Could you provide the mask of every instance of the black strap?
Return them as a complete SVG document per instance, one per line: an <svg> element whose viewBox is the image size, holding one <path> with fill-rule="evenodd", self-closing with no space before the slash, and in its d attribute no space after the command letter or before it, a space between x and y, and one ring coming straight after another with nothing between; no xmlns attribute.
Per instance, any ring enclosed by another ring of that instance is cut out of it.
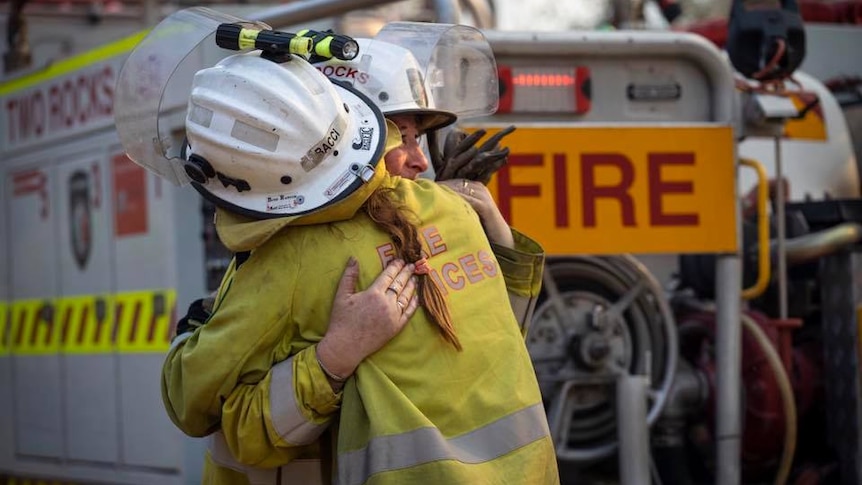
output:
<svg viewBox="0 0 862 485"><path fill-rule="evenodd" d="M251 251L244 251L242 252L238 252L235 254L236 262L236 269L240 269L239 268L245 261L247 261L251 254Z"/></svg>

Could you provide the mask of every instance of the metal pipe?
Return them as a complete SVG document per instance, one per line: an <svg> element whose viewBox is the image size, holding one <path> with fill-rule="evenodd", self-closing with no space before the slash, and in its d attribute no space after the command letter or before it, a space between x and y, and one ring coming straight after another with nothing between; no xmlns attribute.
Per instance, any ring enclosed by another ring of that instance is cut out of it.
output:
<svg viewBox="0 0 862 485"><path fill-rule="evenodd" d="M455 24L460 24L460 9L458 4L458 0L434 0L433 3L435 6L436 18L436 22L440 23Z"/></svg>
<svg viewBox="0 0 862 485"><path fill-rule="evenodd" d="M488 1L484 0L467 0L464 2L464 6L470 13L478 28L483 29L492 29L496 27L496 19L495 14L492 10Z"/></svg>
<svg viewBox="0 0 862 485"><path fill-rule="evenodd" d="M742 298L747 300L759 297L765 292L771 279L771 270L769 234L769 218L767 214L768 196L768 176L765 168L758 161L742 158L739 162L744 166L750 167L756 171L758 180L756 205L757 211L758 253L758 275L756 283L751 287L742 290Z"/></svg>
<svg viewBox="0 0 862 485"><path fill-rule="evenodd" d="M793 238L786 241L786 259L788 267L813 261L828 255L862 240L862 224L847 222L813 233ZM772 242L773 250L778 242Z"/></svg>
<svg viewBox="0 0 862 485"><path fill-rule="evenodd" d="M143 24L144 28L147 28L157 24L160 20L159 11L158 0L144 0L142 4L143 6Z"/></svg>
<svg viewBox="0 0 862 485"><path fill-rule="evenodd" d="M783 321L788 318L787 267L786 233L785 200L785 187L783 181L783 174L781 150L781 138L777 135L774 139L775 161L776 178L777 182L776 187L776 206L777 232L776 236L777 242L777 252L776 256L777 262L778 294L779 319Z"/></svg>
<svg viewBox="0 0 862 485"><path fill-rule="evenodd" d="M716 321L717 413L716 424L717 468L717 485L736 485L740 483L741 433L741 327L740 317L741 307L740 289L742 282L742 267L739 254L719 254L716 263Z"/></svg>
<svg viewBox="0 0 862 485"><path fill-rule="evenodd" d="M648 485L650 481L649 434L647 422L647 391L649 387L648 377L643 376L623 374L618 378L616 387L617 391L617 426L619 446L619 461L620 483L624 485Z"/></svg>
<svg viewBox="0 0 862 485"><path fill-rule="evenodd" d="M275 27L286 26L316 20L323 18L341 15L349 11L367 8L371 8L393 2L395 0L311 0L280 5L259 11L247 16L249 20L264 22Z"/></svg>

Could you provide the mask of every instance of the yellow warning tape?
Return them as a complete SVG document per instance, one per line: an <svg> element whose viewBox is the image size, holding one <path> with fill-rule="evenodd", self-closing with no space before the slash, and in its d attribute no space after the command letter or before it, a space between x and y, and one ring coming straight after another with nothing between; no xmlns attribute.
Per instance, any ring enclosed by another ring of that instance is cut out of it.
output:
<svg viewBox="0 0 862 485"><path fill-rule="evenodd" d="M175 292L130 292L122 295L118 300L115 308L117 321L116 327L120 330L116 342L119 352L157 352L167 350L169 346L175 300Z"/></svg>
<svg viewBox="0 0 862 485"><path fill-rule="evenodd" d="M168 349L173 325L176 294L174 290L150 290L118 293L111 295L89 295L44 299L11 301L7 324L5 352L21 355L79 354L163 352Z"/></svg>
<svg viewBox="0 0 862 485"><path fill-rule="evenodd" d="M57 310L55 323L59 326L58 346L65 353L76 354L108 353L113 351L113 303L116 296L104 295L90 295L64 298L57 301Z"/></svg>
<svg viewBox="0 0 862 485"><path fill-rule="evenodd" d="M149 30L144 30L114 42L101 46L97 48L52 64L43 70L0 84L0 96L7 95L53 78L61 76L85 67L130 51L145 37Z"/></svg>

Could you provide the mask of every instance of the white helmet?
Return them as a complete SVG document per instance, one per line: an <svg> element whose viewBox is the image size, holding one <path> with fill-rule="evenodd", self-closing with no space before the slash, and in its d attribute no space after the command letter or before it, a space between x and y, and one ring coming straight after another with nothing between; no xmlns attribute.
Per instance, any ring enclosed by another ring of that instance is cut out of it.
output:
<svg viewBox="0 0 862 485"><path fill-rule="evenodd" d="M433 131L454 123L457 117L454 113L434 108L434 103L426 86L421 68L413 55L408 49L383 41L362 38L358 38L359 55L351 61L332 59L315 65L319 70L332 79L349 83L373 101L386 116L402 114L416 114L419 132Z"/></svg>
<svg viewBox="0 0 862 485"><path fill-rule="evenodd" d="M371 179L384 150L386 135L386 124L379 110L361 94L349 87L333 83L302 58L294 57L288 62L280 64L259 57L259 52L229 56L213 67L198 71L194 77L186 120L186 128L190 151L185 169L195 188L214 203L230 211L257 218L303 215L321 209L346 197Z"/></svg>

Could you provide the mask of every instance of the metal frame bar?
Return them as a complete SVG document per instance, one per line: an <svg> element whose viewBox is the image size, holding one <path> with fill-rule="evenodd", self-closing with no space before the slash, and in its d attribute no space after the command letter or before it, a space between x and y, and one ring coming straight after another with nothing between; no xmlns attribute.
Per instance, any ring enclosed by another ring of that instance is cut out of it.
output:
<svg viewBox="0 0 862 485"><path fill-rule="evenodd" d="M629 57L635 45L654 55L685 56L698 64L713 84L715 95L711 108L712 122L731 125L735 135L741 132L741 112L732 69L720 51L705 39L697 35L665 32L632 31L628 32L540 32L497 33L485 32L496 55L535 55L535 42L542 42L544 56ZM716 420L717 480L718 485L735 485L740 483L741 438L741 300L742 266L738 249L736 253L719 254L716 261L716 277L717 416ZM732 210L736 213L738 248L741 247L741 213L739 197L735 197L735 205ZM734 153L735 179L738 179L738 155Z"/></svg>

